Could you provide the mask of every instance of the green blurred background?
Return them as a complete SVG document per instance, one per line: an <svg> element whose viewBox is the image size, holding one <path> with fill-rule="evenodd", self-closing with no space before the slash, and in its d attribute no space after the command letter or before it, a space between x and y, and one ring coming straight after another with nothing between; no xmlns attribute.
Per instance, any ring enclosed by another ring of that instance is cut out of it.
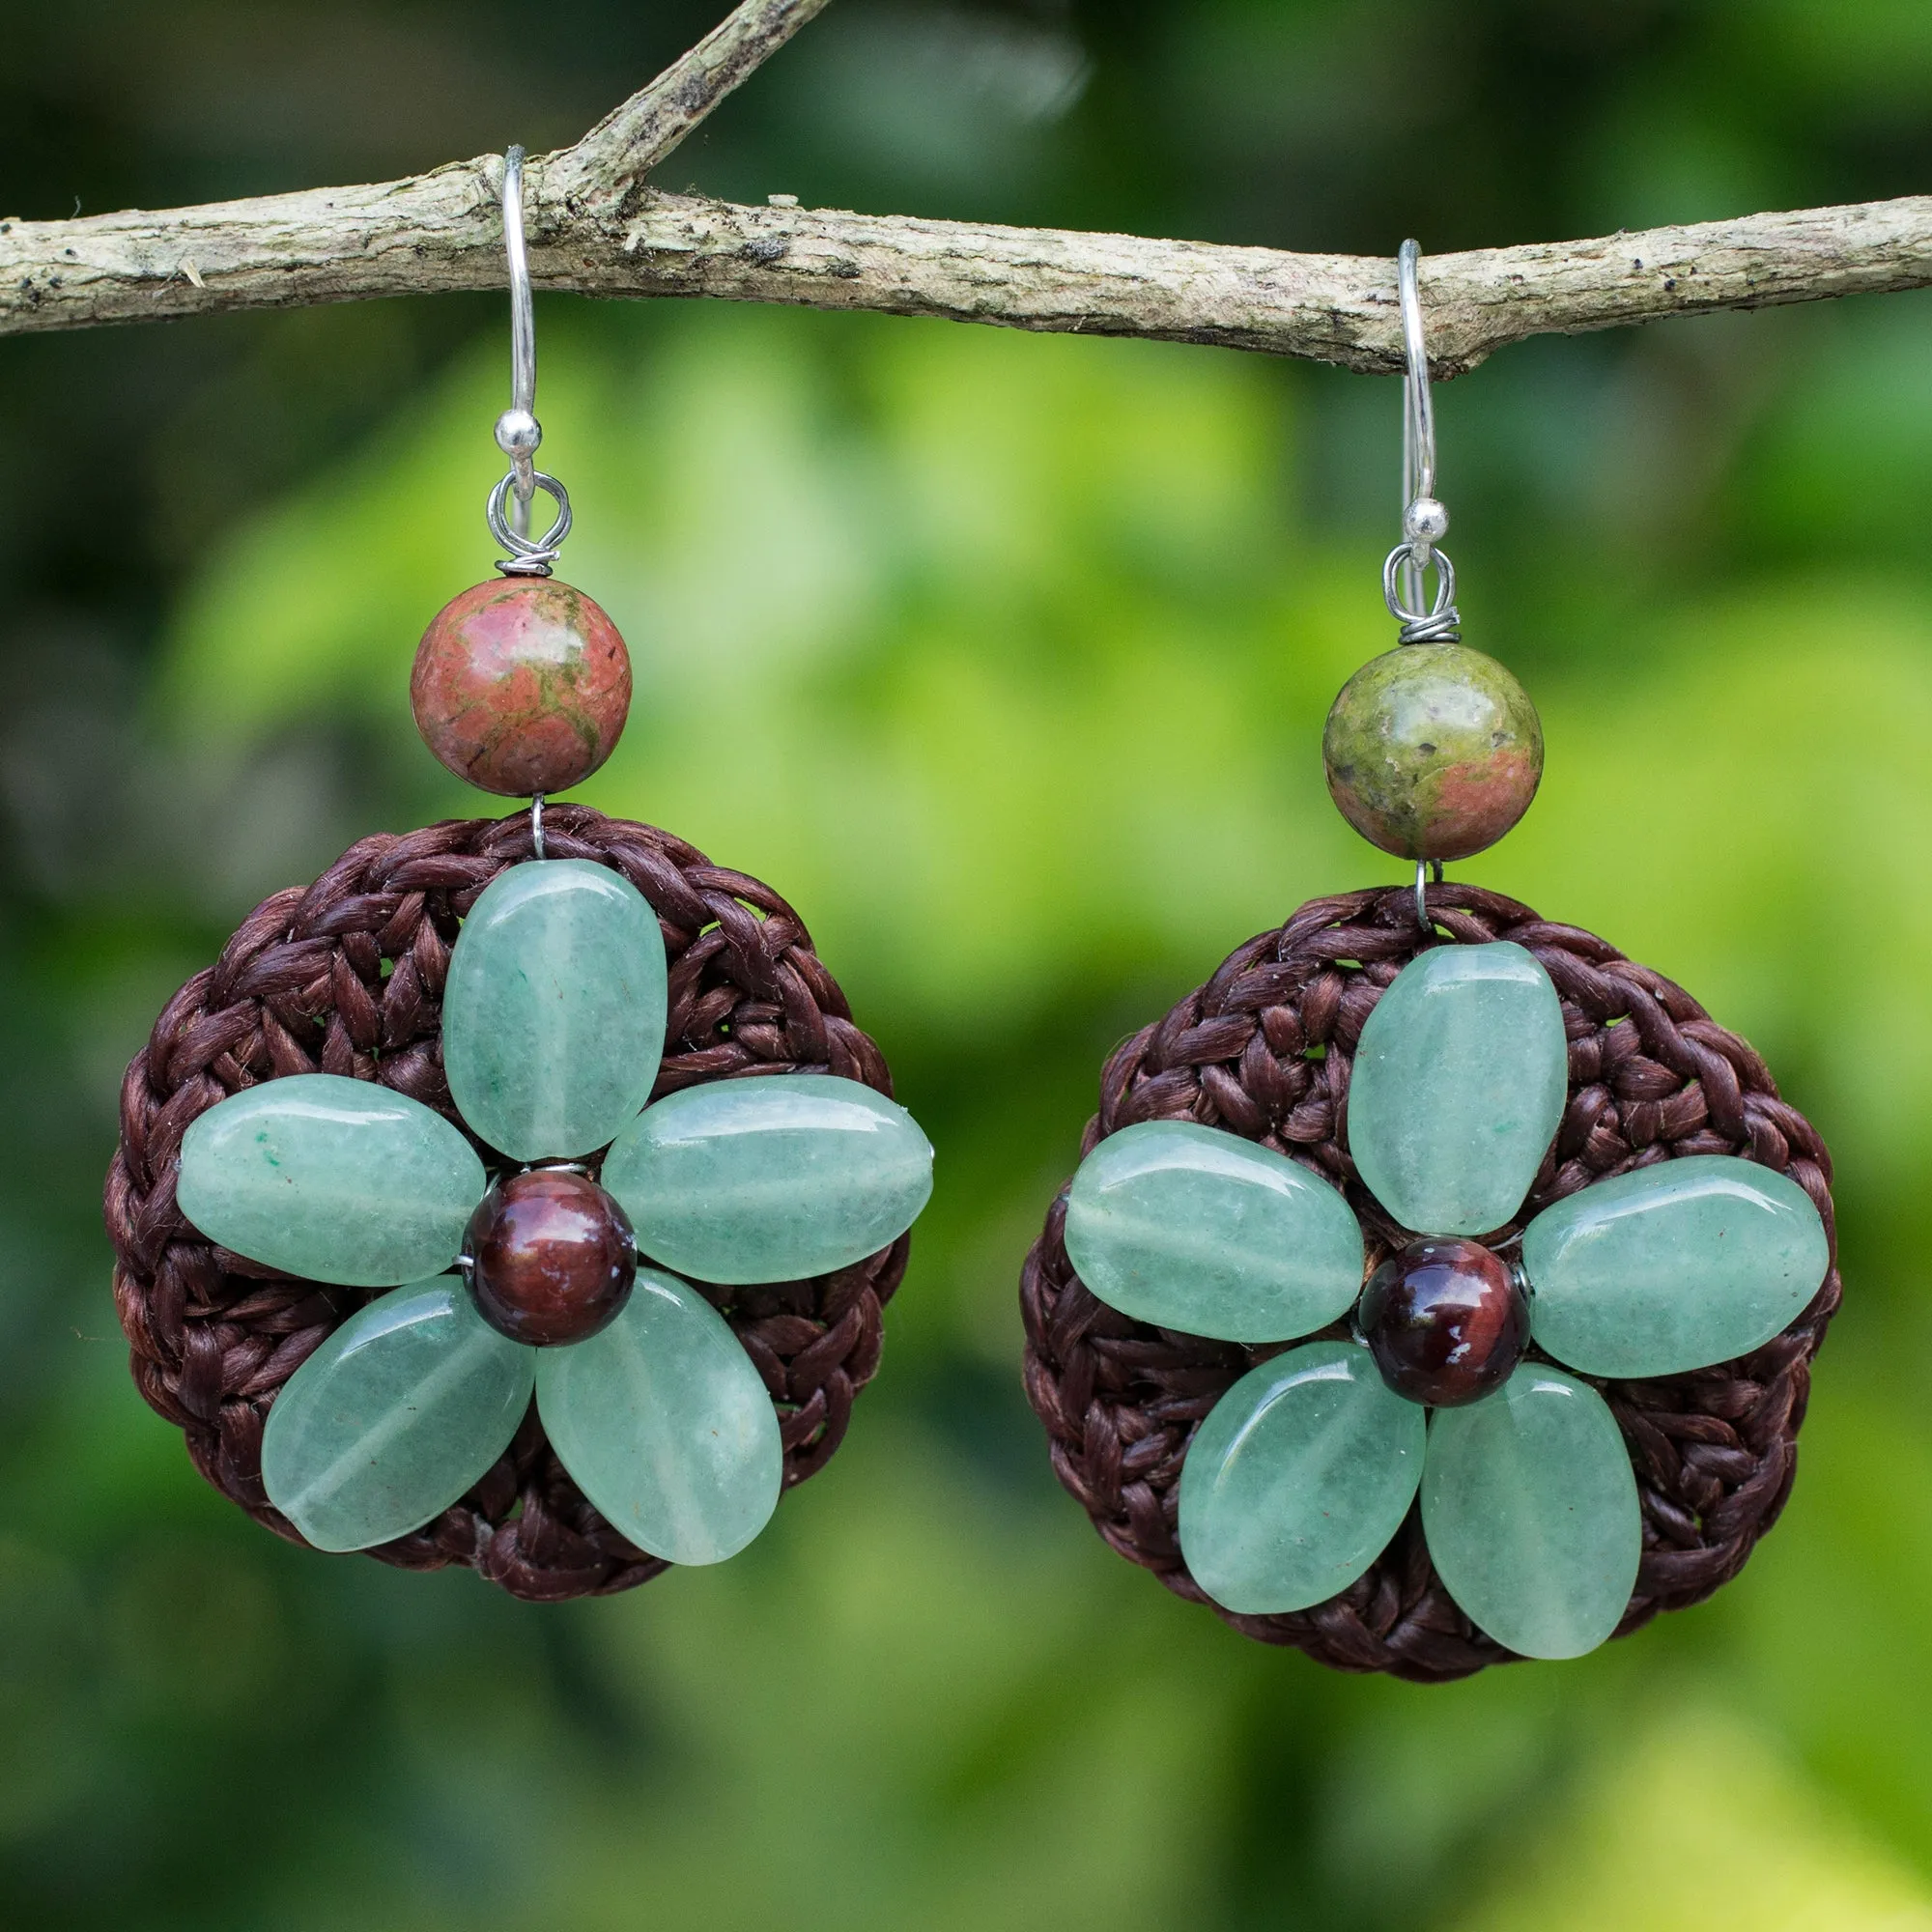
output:
<svg viewBox="0 0 1932 1932"><path fill-rule="evenodd" d="M477 809L414 741L405 685L421 625L492 559L481 517L509 360L501 298L449 298L0 342L10 591L0 625L0 1916L8 1926L168 1928L1257 1928L1932 1927L1932 1424L1925 1419L1924 1181L1932 1152L1932 298L1897 296L1518 346L1437 398L1467 637L1514 665L1544 712L1549 777L1525 826L1461 874L1517 894L1677 977L1763 1050L1837 1151L1848 1302L1821 1363L1794 1503L1739 1584L1583 1663L1521 1665L1443 1690L1343 1679L1244 1641L1110 1555L1055 1483L1018 1386L1017 1264L1076 1149L1104 1051L1306 896L1398 876L1326 805L1318 732L1333 689L1391 639L1377 578L1398 513L1398 384L1215 352L724 306L539 301L545 453L579 508L566 571L617 616L639 669L630 734L583 798L670 827L795 901L938 1147L940 1186L847 1447L745 1557L606 1602L527 1608L457 1573L420 1577L282 1547L209 1492L128 1381L97 1209L119 1073L162 1000L260 895L311 874L359 834ZM1910 0L1053 0L970 7L840 0L670 162L662 180L730 195L1391 254L1406 232L1433 251L1915 191L1932 164L1932 8ZM5 22L5 207L35 217L383 177L489 149L566 142L707 26L724 0L353 3L74 0Z"/></svg>

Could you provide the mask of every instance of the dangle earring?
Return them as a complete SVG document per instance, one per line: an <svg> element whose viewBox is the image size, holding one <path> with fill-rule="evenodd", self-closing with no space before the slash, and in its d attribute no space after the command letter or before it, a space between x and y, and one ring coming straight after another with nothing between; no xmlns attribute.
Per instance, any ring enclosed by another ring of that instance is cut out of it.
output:
<svg viewBox="0 0 1932 1932"><path fill-rule="evenodd" d="M1117 1551L1256 1639L1295 1646L1338 1668L1444 1681L1515 1657L1570 1658L1707 1596L1736 1574L1789 1494L1811 1361L1838 1299L1827 1151L1753 1051L1677 986L1593 935L1441 873L1502 838L1532 802L1543 759L1537 713L1508 669L1462 643L1436 465L1413 242L1397 265L1406 355L1403 534L1382 574L1400 642L1353 675L1333 704L1322 745L1330 792L1349 823L1381 850L1415 864L1413 883L1317 898L1237 951L1199 988L1109 1058L1076 1174L1054 1205L1022 1275L1027 1391L1049 1435L1056 1471Z"/></svg>
<svg viewBox="0 0 1932 1932"><path fill-rule="evenodd" d="M536 469L535 357L523 226L523 150L510 149L501 184L513 315L513 403L495 430L511 466L487 502L500 576L455 598L428 625L411 681L417 726L447 768L489 792L530 799L527 811L360 839L313 884L271 895L167 1006L124 1081L121 1142L105 1188L118 1306L141 1394L183 1432L200 1473L257 1520L290 1539L417 1569L463 1563L526 1599L606 1593L736 1553L763 1528L783 1491L826 1463L880 1354L880 1307L904 1274L910 1227L930 1193L931 1151L786 901L665 832L547 800L603 764L625 724L631 674L623 639L594 602L550 575L572 523L564 486ZM551 528L533 541L528 513L538 492L555 504Z"/></svg>

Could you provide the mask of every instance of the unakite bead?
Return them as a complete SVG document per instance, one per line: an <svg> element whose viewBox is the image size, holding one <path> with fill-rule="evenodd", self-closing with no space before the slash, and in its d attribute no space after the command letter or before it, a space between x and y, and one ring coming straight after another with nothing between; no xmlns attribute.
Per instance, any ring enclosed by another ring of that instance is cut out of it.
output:
<svg viewBox="0 0 1932 1932"><path fill-rule="evenodd" d="M1567 1096L1567 1048L1559 997L1542 966L1520 946L1503 943L1433 947L1410 960L1386 989L1364 1025L1351 1074L1347 1110L1349 1147L1363 1181L1399 1224L1419 1234L1471 1236L1508 1223L1520 1205L1562 1119Z"/></svg>
<svg viewBox="0 0 1932 1932"><path fill-rule="evenodd" d="M1332 798L1351 826L1380 849L1407 858L1444 861L1468 857L1496 842L1523 815L1537 791L1544 758L1540 724L1531 701L1512 673L1496 661L1459 643L1404 645L1374 660L1355 673L1335 699L1323 732L1324 768Z"/></svg>
<svg viewBox="0 0 1932 1932"><path fill-rule="evenodd" d="M554 579L501 575L458 595L433 618L418 647L412 677L412 703L419 730L432 752L451 772L487 791L515 796L558 792L582 781L607 761L623 728L632 693L631 666L623 639L607 614L585 594Z"/></svg>
<svg viewBox="0 0 1932 1932"><path fill-rule="evenodd" d="M667 961L659 921L641 895L615 870L588 861L555 860L520 864L502 871L474 902L451 954L443 1009L443 1058L452 1096L464 1119L489 1145L519 1160L576 1156L605 1146L636 1116L649 1096L662 1054L667 1021Z"/></svg>
<svg viewBox="0 0 1932 1932"><path fill-rule="evenodd" d="M1525 1365L1494 1395L1470 1406L1436 1410L1431 1419L1422 1484L1423 1523L1432 1559L1447 1589L1463 1611L1494 1640L1526 1657L1557 1659L1578 1656L1605 1642L1620 1621L1634 1589L1641 1548L1641 1518L1631 1462L1615 1421L1601 1396L1581 1381L1541 1365Z"/></svg>
<svg viewBox="0 0 1932 1932"><path fill-rule="evenodd" d="M192 1122L183 1139L177 1199L184 1214L205 1236L251 1260L324 1283L387 1287L419 1280L450 1266L459 1253L465 1225L487 1184L482 1162L456 1127L420 1103L370 1082L317 1073L274 1079L234 1094Z"/></svg>
<svg viewBox="0 0 1932 1932"><path fill-rule="evenodd" d="M1703 1155L1667 1160L1593 1184L1544 1210L1523 1233L1523 1265L1534 1291L1533 1334L1540 1345L1560 1360L1590 1375L1618 1378L1667 1376L1729 1359L1760 1346L1790 1323L1817 1293L1829 1265L1829 1243L1818 1210L1797 1183L1773 1169L1734 1156Z"/></svg>
<svg viewBox="0 0 1932 1932"><path fill-rule="evenodd" d="M932 1150L909 1112L868 1088L834 1075L779 1075L711 1083L670 1094L648 1109L610 1149L602 1180L630 1217L640 1253L676 1271L716 1283L758 1283L805 1277L848 1265L888 1245L911 1225L930 1194Z"/></svg>
<svg viewBox="0 0 1932 1932"><path fill-rule="evenodd" d="M763 1381L729 1325L693 1287L655 1270L639 1270L630 1301L614 1322L587 1341L542 1351L536 1368L539 1413L555 1453L592 1504L619 1532L647 1552L683 1564L709 1564L733 1556L758 1534L776 1507L782 1482L782 1453L777 1415Z"/></svg>
<svg viewBox="0 0 1932 1932"><path fill-rule="evenodd" d="M1329 1341L1307 1344L1257 1366L1233 1385L1199 1426L1182 1468L1179 1511L1179 1541L1189 1571L1210 1597L1230 1610L1257 1614L1292 1611L1323 1601L1353 1582L1387 1545L1407 1511L1421 1474L1425 1442L1424 1409L1388 1390L1366 1350L1350 1343Z"/></svg>
<svg viewBox="0 0 1932 1932"><path fill-rule="evenodd" d="M1179 1121L1132 1124L1099 1143L1080 1166L1069 1192L1065 1236L1067 1252L1086 1286L1101 1300L1137 1320L1206 1337L1246 1342L1284 1340L1311 1333L1346 1312L1361 1286L1365 1249L1356 1218L1337 1189L1279 1153L1220 1129Z"/></svg>
<svg viewBox="0 0 1932 1932"><path fill-rule="evenodd" d="M446 1276L395 1290L358 1312L332 1333L285 1384L270 1408L263 1438L262 1471L269 1498L317 1548L334 1551L361 1549L406 1534L440 1515L485 1474L510 1441L528 1406L534 1382L535 1351L504 1338L481 1321L459 1278Z"/></svg>

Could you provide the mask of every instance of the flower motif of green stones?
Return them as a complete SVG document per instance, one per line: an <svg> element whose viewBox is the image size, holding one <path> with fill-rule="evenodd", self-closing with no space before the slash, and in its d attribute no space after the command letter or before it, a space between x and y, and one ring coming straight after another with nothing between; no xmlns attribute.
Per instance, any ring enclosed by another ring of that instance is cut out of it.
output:
<svg viewBox="0 0 1932 1932"><path fill-rule="evenodd" d="M1423 1530L1438 1576L1469 1619L1504 1647L1533 1658L1576 1657L1605 1641L1629 1605L1641 1553L1641 1517L1633 1467L1614 1416L1587 1378L1666 1377L1745 1355L1788 1326L1814 1297L1830 1267L1829 1238L1815 1205L1788 1176L1738 1156L1691 1154L1634 1168L1545 1207L1521 1232L1520 1264L1498 1254L1561 1122L1568 1094L1567 1043L1559 996L1538 960L1514 943L1431 947L1398 973L1363 1025L1348 1098L1348 1144L1362 1182L1413 1241L1364 1285L1365 1242L1351 1208L1328 1180L1271 1149L1192 1122L1142 1122L1103 1139L1084 1160L1068 1192L1064 1240L1076 1271L1096 1298L1132 1318L1179 1332L1255 1345L1298 1341L1356 1311L1351 1340L1313 1340L1259 1362L1222 1396L1189 1442L1179 1485L1179 1538L1193 1577L1224 1608L1257 1615L1303 1610L1350 1587L1382 1552L1420 1492Z"/></svg>
<svg viewBox="0 0 1932 1932"><path fill-rule="evenodd" d="M668 1027L668 972L662 931L647 902L617 871L586 861L550 860L506 867L475 900L451 953L442 1011L444 1065L457 1112L501 1171L601 1161L601 1182L532 1183L590 1208L606 1246L621 1231L631 1287L611 1319L608 1282L595 1333L545 1348L515 1339L458 1269L481 1202L501 1197L470 1139L430 1107L369 1081L302 1073L244 1088L196 1119L184 1134L176 1200L206 1237L245 1258L324 1283L388 1290L336 1328L277 1392L264 1428L263 1477L270 1499L318 1548L362 1549L412 1532L460 1499L504 1452L533 1399L557 1456L593 1506L639 1548L682 1564L720 1562L747 1545L770 1519L783 1480L780 1426L769 1391L732 1329L693 1283L746 1284L801 1279L853 1264L888 1245L911 1225L931 1192L931 1148L908 1112L867 1087L831 1074L780 1074L728 1079L651 1100Z"/></svg>

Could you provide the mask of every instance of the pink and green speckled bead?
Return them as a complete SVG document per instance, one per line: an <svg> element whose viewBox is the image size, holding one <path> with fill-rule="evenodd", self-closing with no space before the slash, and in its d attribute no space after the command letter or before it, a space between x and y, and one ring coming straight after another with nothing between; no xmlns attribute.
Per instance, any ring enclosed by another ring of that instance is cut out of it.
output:
<svg viewBox="0 0 1932 1932"><path fill-rule="evenodd" d="M606 762L623 730L631 696L631 668L624 640L607 614L584 593L552 579L508 577L479 584L452 599L432 620L418 647L412 677L412 702L418 728L428 747L450 771L482 789L509 797L559 792L587 777Z"/></svg>
<svg viewBox="0 0 1932 1932"><path fill-rule="evenodd" d="M1498 841L1527 810L1540 781L1543 760L1542 731L1534 706L1513 675L1496 661L1458 643L1403 645L1367 664L1347 683L1333 704L1324 729L1323 752L1328 787L1339 810L1355 830L1381 849L1406 859L1444 861L1465 859Z"/></svg>

